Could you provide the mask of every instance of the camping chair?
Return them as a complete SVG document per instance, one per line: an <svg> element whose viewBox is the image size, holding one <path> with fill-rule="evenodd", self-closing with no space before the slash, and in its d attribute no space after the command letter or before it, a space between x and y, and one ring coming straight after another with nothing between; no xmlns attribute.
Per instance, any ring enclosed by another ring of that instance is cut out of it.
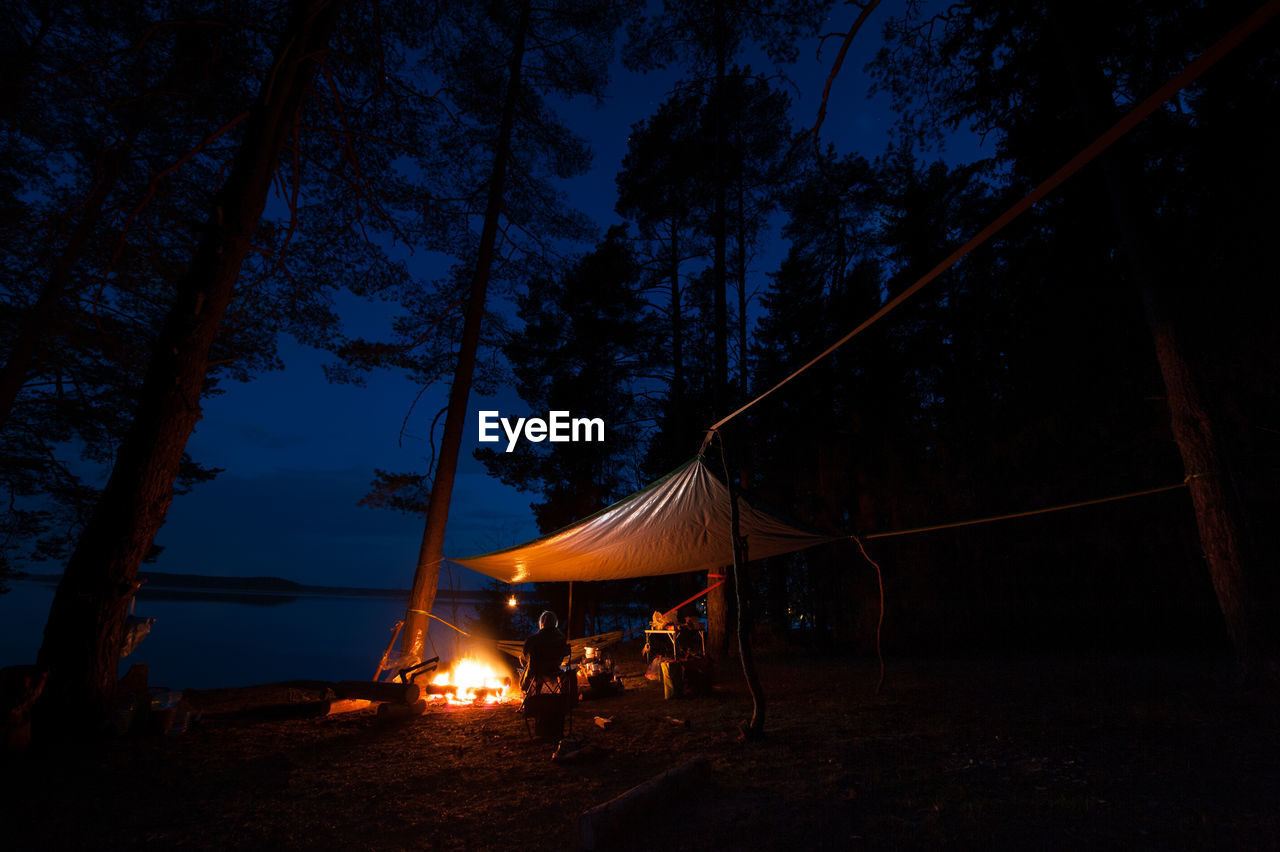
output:
<svg viewBox="0 0 1280 852"><path fill-rule="evenodd" d="M526 672L524 680L524 700L521 708L529 735L544 739L561 739L564 735L567 720L568 731L572 732L573 706L577 698L577 666L570 666L546 672Z"/></svg>

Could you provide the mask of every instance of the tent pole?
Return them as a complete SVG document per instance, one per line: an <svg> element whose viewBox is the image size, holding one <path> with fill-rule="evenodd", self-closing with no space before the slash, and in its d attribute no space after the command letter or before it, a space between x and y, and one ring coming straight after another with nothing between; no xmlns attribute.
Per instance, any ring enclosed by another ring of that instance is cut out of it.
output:
<svg viewBox="0 0 1280 852"><path fill-rule="evenodd" d="M568 611L566 617L565 636L567 641L571 637L572 615L573 589L573 581L570 579L568 593Z"/></svg>

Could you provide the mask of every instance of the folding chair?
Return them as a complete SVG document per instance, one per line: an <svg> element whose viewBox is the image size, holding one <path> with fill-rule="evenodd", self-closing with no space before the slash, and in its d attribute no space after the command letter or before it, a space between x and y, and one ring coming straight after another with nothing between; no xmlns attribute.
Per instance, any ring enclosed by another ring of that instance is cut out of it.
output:
<svg viewBox="0 0 1280 852"><path fill-rule="evenodd" d="M567 668L540 674L526 673L524 699L521 709L524 715L526 727L532 736L548 740L560 740L564 735L567 720L568 731L572 732L573 706L577 697L577 667L571 666ZM530 720L534 725L530 731Z"/></svg>

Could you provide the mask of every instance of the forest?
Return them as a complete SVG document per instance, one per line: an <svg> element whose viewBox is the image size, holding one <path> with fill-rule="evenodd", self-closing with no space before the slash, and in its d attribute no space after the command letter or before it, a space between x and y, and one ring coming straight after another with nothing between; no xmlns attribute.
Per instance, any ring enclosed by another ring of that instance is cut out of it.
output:
<svg viewBox="0 0 1280 852"><path fill-rule="evenodd" d="M711 425L769 389L884 307L1196 61L1212 55L1130 130L893 312L720 428L710 458L756 504L809 529L860 538L747 565L738 593L759 637L840 654L873 654L880 638L893 654L1130 648L1232 654L1245 671L1275 670L1280 459L1280 373L1269 249L1280 230L1280 31L1274 2L931 2L533 0L159 0L100 2L24 0L0 24L0 478L0 578L31 568L64 570L39 660L54 672L43 699L51 714L109 700L127 607L171 502L221 473L186 451L205 399L282 365L278 347L287 337L331 353L330 380L358 384L373 371L390 370L449 395L440 411L415 411L433 444L429 469L373 472L368 505L425 519L411 608L431 611L465 416L483 391L510 386L533 412L567 411L608 424L608 441L475 450L493 477L529 492L539 529L547 533L599 510L693 457ZM569 205L561 184L588 169L595 139L560 115L568 101L606 101L616 67L675 80L631 132L616 181L616 222L603 225ZM796 116L788 64L821 48L832 82L889 98L892 128L880 149L849 153L839 138L865 93L824 95L816 114ZM575 636L612 600L682 600L706 579L685 577L575 587ZM393 306L394 328L381 340L350 334L338 306L346 295ZM707 596L713 635L727 651L735 592ZM926 531L933 527L1152 491L1156 493L1034 516ZM978 159L943 156L956 134L981 140ZM878 45L866 69L840 65L853 42ZM406 624L405 655L421 657L425 616ZM425 277L416 257L431 254L446 272Z"/></svg>

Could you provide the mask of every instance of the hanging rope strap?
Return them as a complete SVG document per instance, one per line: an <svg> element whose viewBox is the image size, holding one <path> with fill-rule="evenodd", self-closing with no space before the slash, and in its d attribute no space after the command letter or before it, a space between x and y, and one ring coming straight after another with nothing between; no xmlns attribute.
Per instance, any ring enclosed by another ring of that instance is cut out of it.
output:
<svg viewBox="0 0 1280 852"><path fill-rule="evenodd" d="M1070 509L1106 503L1175 490L1185 487L1194 479L1199 478L1201 474L1190 474L1180 483L1118 495L1050 507L971 520L896 531L871 534L861 537L868 539L883 538L955 528L1044 514ZM881 643L881 637L885 613L885 597L883 575L880 565L869 556L859 536L852 535L848 538L856 543L862 555L876 570L880 600L880 607L876 633L876 647L880 670L876 693L880 692L884 682L885 669Z"/></svg>
<svg viewBox="0 0 1280 852"><path fill-rule="evenodd" d="M770 395L824 359L910 298L969 253L989 239L1108 148L1177 93L1195 80L1280 11L1280 0L1269 0L1142 102L1034 189L941 262L887 303L857 327L789 375L710 427L708 432L713 432Z"/></svg>
<svg viewBox="0 0 1280 852"><path fill-rule="evenodd" d="M720 577L719 581L703 589L696 594L684 601L678 604L663 614L664 617L669 616L678 611L682 607L690 603L707 594L714 589L724 584L725 580L723 575L709 575L709 579L718 576Z"/></svg>
<svg viewBox="0 0 1280 852"><path fill-rule="evenodd" d="M885 595L882 571L880 565L869 556L861 541L857 536L851 536L852 540L857 544L864 559L874 567L877 575L879 594L879 614L876 633L876 649L879 666L879 676L876 688L876 694L880 694L885 678L885 665L882 650L881 638L885 612Z"/></svg>
<svg viewBox="0 0 1280 852"><path fill-rule="evenodd" d="M976 519L894 531L868 534L861 537L868 540L976 525L1043 514L1140 497L1184 488L1190 480L1195 478L1199 475L1192 475L1180 483L1118 495L1043 508ZM850 536L856 541L858 537Z"/></svg>

